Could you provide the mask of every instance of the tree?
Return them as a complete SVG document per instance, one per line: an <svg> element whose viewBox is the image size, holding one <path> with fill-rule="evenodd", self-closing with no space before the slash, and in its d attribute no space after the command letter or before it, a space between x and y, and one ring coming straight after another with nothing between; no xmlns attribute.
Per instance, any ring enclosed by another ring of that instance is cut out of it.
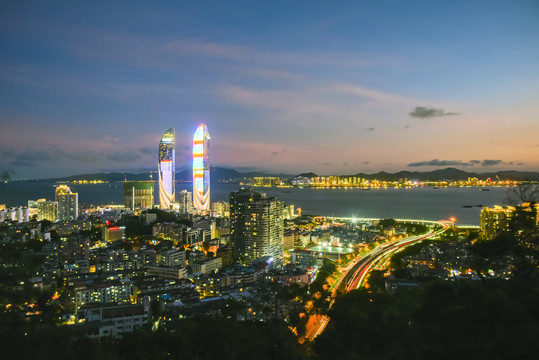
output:
<svg viewBox="0 0 539 360"><path fill-rule="evenodd" d="M506 202L510 205L517 206L523 203L535 203L539 202L539 185L535 184L520 184L517 186L508 188L506 191Z"/></svg>

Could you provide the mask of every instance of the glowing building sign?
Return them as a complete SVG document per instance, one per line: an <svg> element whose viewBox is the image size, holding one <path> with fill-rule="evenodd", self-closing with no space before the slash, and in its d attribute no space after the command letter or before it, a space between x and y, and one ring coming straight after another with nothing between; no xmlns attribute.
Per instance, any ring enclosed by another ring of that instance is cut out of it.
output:
<svg viewBox="0 0 539 360"><path fill-rule="evenodd" d="M210 175L209 148L210 138L206 125L201 124L195 132L193 140L193 200L195 209L200 214L208 213L210 209Z"/></svg>
<svg viewBox="0 0 539 360"><path fill-rule="evenodd" d="M174 202L175 194L175 133L173 128L169 128L163 135L159 145L158 162L159 184L159 193L160 205L162 209L169 209L172 202Z"/></svg>

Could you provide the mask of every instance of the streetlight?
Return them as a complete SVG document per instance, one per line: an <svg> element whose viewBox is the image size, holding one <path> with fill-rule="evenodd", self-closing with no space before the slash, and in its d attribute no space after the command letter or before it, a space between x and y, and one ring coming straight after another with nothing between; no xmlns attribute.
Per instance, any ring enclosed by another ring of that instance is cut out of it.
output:
<svg viewBox="0 0 539 360"><path fill-rule="evenodd" d="M455 225L455 221L456 221L455 217L451 217L450 220L452 224L452 228L454 231Z"/></svg>

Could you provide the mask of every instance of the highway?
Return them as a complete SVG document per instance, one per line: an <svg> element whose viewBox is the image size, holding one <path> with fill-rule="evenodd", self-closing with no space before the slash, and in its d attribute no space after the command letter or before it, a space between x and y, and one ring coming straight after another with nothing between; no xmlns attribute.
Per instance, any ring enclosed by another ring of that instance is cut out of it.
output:
<svg viewBox="0 0 539 360"><path fill-rule="evenodd" d="M335 297L339 294L345 293L363 286L370 270L377 264L383 262L395 252L400 250L407 246L414 244L439 235L444 232L452 226L451 221L436 221L414 220L412 221L426 223L430 225L441 225L442 229L435 231L432 229L427 233L422 235L409 237L396 241L384 243L366 254L360 255L353 260L341 271L341 275L331 289L331 297L329 309L332 307L335 301ZM323 332L330 320L329 316L323 315L311 315L306 327L306 332L304 340L313 341L317 336ZM408 222L413 222L410 220L400 219L397 221ZM360 221L369 220L369 221L378 219L356 219Z"/></svg>
<svg viewBox="0 0 539 360"><path fill-rule="evenodd" d="M346 283L346 292L362 287L369 272L375 265L388 257L395 252L404 248L405 247L439 235L451 227L450 223L444 222L437 222L437 224L442 225L442 229L435 231L431 230L426 234L418 236L410 237L394 242L389 242L382 245L373 250L361 258L358 262L358 266L355 267L353 274Z"/></svg>

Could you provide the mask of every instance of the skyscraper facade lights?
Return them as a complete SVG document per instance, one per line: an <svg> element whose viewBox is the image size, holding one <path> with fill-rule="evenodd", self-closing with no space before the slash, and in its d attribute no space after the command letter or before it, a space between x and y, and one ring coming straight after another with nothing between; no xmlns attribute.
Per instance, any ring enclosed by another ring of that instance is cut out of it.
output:
<svg viewBox="0 0 539 360"><path fill-rule="evenodd" d="M163 209L169 209L175 198L175 132L173 128L169 128L163 135L159 144L158 161L159 185L159 193L160 207Z"/></svg>
<svg viewBox="0 0 539 360"><path fill-rule="evenodd" d="M206 124L201 124L195 132L193 140L193 204L197 213L202 214L208 213L210 210L210 171L209 154L210 138Z"/></svg>

